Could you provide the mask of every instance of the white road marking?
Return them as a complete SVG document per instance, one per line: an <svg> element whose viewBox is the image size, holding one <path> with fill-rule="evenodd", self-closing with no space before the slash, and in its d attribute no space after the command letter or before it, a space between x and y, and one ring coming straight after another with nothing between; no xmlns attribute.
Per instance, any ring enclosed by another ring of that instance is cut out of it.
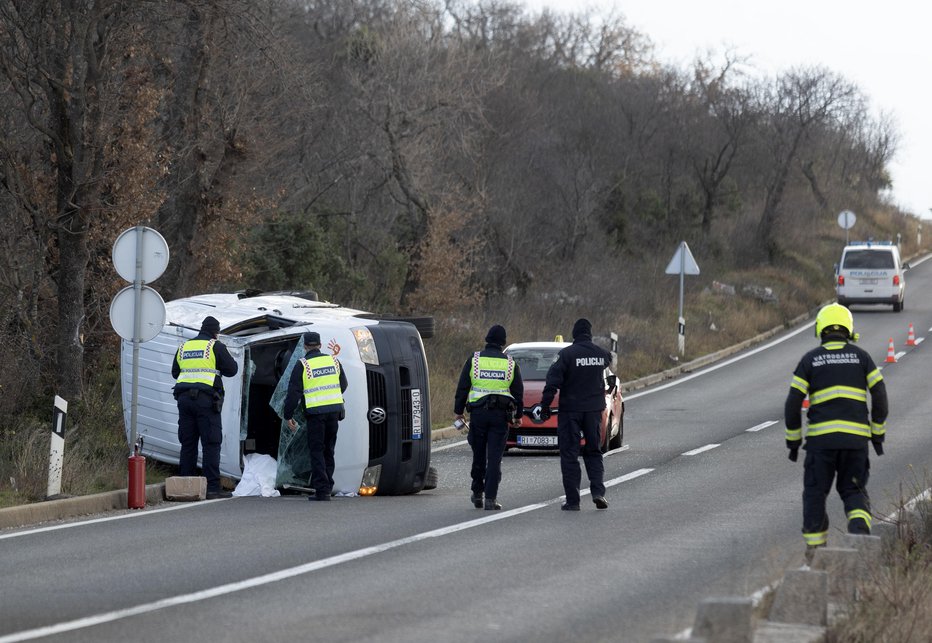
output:
<svg viewBox="0 0 932 643"><path fill-rule="evenodd" d="M813 321L802 326L790 333L778 339L730 359L726 360L694 373L679 378L666 384L654 387L637 393L633 393L625 396L626 401L667 389L732 364L763 351L792 338L800 333L813 327L815 322Z"/></svg>
<svg viewBox="0 0 932 643"><path fill-rule="evenodd" d="M230 499L216 499L207 501L185 502L186 503L161 508L94 519L71 523L54 525L5 534L0 534L0 540L27 535L54 531L92 524L152 515L151 514L191 508L224 501Z"/></svg>
<svg viewBox="0 0 932 643"><path fill-rule="evenodd" d="M560 497L510 510L498 512L479 518L330 557L271 573L187 594L175 596L144 604L60 623L0 636L0 643L11 643L60 634L151 612L170 607L194 603L277 582L380 553L410 544L455 533L543 508L564 501L565 495ZM605 482L606 488L649 474L653 469L647 468L632 472ZM589 494L588 489L580 492L581 496Z"/></svg>
<svg viewBox="0 0 932 643"><path fill-rule="evenodd" d="M746 429L747 432L756 432L773 425L778 423L778 421L767 421L762 423Z"/></svg>
<svg viewBox="0 0 932 643"><path fill-rule="evenodd" d="M431 450L432 453L442 451L463 445L468 444L467 440L462 440L464 441L457 442L439 447L432 447Z"/></svg>
<svg viewBox="0 0 932 643"><path fill-rule="evenodd" d="M690 456L698 454L718 447L721 444L708 444L704 446L682 453L683 456Z"/></svg>

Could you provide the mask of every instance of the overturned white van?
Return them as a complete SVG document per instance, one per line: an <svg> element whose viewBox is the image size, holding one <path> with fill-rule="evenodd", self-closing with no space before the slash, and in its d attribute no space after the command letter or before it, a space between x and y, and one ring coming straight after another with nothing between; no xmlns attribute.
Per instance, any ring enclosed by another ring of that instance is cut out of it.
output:
<svg viewBox="0 0 932 643"><path fill-rule="evenodd" d="M430 466L430 426L428 369L422 339L433 334L433 318L398 318L376 315L317 300L313 294L291 293L236 294L203 295L166 302L166 323L158 336L139 345L136 430L142 444L141 454L166 463L178 464L180 449L171 365L180 344L196 335L204 317L211 315L221 322L220 338L240 367L236 376L223 379L225 398L222 410L223 438L220 466L222 475L235 479L242 477L246 453L268 454L279 462L276 488L306 488L311 473L303 427L293 434L279 415L292 363L303 356L302 334L311 330L320 333L323 351L338 357L349 381L345 396L346 417L340 424L335 454L334 492L392 495L413 493L436 486L436 473ZM122 394L128 441L131 434L133 343L124 340L121 358Z"/></svg>

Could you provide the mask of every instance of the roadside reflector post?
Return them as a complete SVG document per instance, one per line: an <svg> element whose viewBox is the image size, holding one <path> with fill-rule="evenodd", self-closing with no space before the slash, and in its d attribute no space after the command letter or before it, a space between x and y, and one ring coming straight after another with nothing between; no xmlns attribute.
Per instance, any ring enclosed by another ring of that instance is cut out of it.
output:
<svg viewBox="0 0 932 643"><path fill-rule="evenodd" d="M54 399L52 432L51 437L46 500L61 494L61 486L63 462L64 440L64 431L68 405L67 401L56 395Z"/></svg>
<svg viewBox="0 0 932 643"><path fill-rule="evenodd" d="M685 241L682 241L674 254L665 270L665 274L679 275L679 305L678 326L678 349L681 356L685 354L685 329L684 306L684 275L700 275L700 270Z"/></svg>

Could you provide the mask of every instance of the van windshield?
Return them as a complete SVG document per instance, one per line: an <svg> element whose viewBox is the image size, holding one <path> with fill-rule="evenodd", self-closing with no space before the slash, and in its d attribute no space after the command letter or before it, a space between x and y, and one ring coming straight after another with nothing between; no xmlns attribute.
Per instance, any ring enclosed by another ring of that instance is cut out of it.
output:
<svg viewBox="0 0 932 643"><path fill-rule="evenodd" d="M849 250L845 256L843 267L849 269L895 269L893 253L888 251L876 250Z"/></svg>

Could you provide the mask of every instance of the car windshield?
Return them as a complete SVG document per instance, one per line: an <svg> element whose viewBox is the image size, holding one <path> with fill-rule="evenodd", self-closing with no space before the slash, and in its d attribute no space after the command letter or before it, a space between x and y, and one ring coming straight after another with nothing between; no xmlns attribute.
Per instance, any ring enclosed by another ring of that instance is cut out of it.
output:
<svg viewBox="0 0 932 643"><path fill-rule="evenodd" d="M545 380L547 372L550 366L556 359L560 349L556 347L548 348L521 348L511 349L507 352L515 361L519 366L523 380Z"/></svg>
<svg viewBox="0 0 932 643"><path fill-rule="evenodd" d="M866 250L850 250L845 254L844 268L851 269L894 269L894 264L893 254L888 251Z"/></svg>

